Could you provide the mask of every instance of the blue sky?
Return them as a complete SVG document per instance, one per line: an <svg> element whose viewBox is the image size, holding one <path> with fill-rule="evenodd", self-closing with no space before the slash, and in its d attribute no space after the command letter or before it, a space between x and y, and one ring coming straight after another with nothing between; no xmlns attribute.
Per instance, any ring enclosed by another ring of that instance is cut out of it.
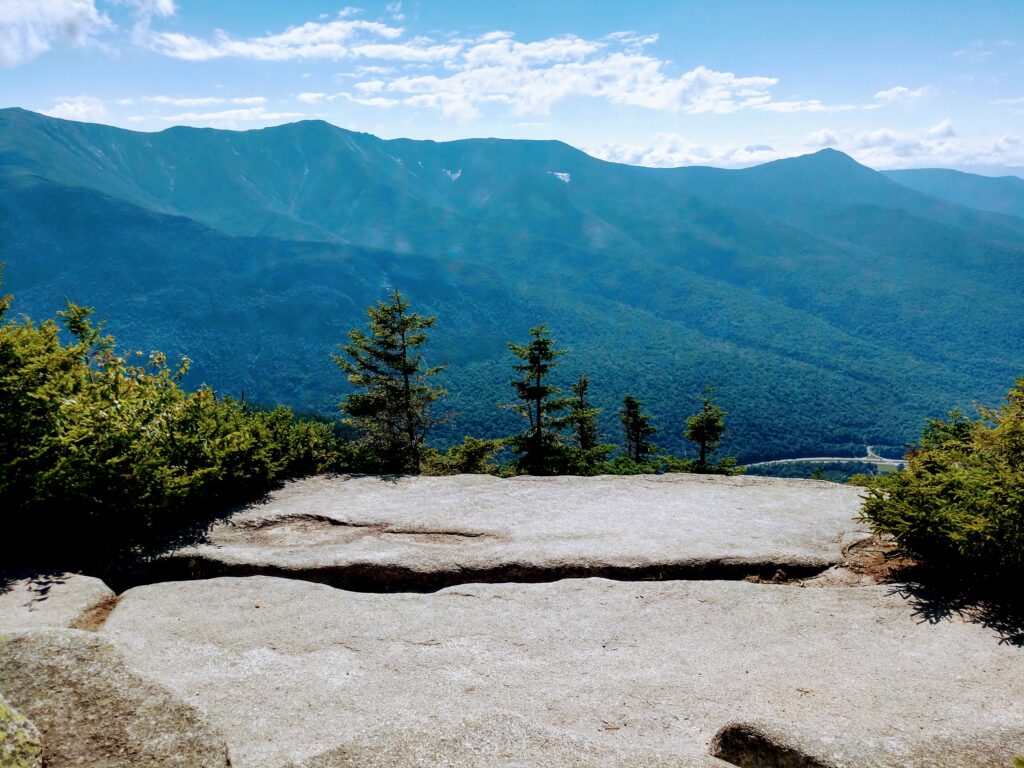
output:
<svg viewBox="0 0 1024 768"><path fill-rule="evenodd" d="M560 139L606 159L649 165L703 164L741 166L833 146L877 168L944 166L995 172L1024 169L1024 2L1017 0L860 2L722 0L718 2L565 0L498 2L415 0L345 4L309 0L0 0L0 104L147 131L183 124L244 130L313 117L380 136L444 140L478 136Z"/></svg>

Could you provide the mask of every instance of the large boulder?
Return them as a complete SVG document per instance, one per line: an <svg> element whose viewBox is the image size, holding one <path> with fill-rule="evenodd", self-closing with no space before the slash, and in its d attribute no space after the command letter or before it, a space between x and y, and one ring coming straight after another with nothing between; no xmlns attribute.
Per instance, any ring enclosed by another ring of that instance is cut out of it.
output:
<svg viewBox="0 0 1024 768"><path fill-rule="evenodd" d="M42 768L42 750L41 737L34 724L15 709L0 694L0 767L5 768Z"/></svg>
<svg viewBox="0 0 1024 768"><path fill-rule="evenodd" d="M681 474L625 477L519 477L506 479L477 475L446 477L317 477L294 482L211 529L207 542L179 550L162 559L142 581L225 575L271 574L318 581L349 589L425 591L467 582L544 581L562 577L657 578L731 578L747 576L810 576L840 561L845 547L868 536L854 521L860 506L859 489L823 482Z"/></svg>
<svg viewBox="0 0 1024 768"><path fill-rule="evenodd" d="M35 723L42 735L42 763L49 768L88 766L107 768L223 768L229 765L226 743L195 708L179 700L170 690L131 671L112 642L92 632L48 629L0 632L0 693Z"/></svg>
<svg viewBox="0 0 1024 768"><path fill-rule="evenodd" d="M82 628L92 628L116 601L114 592L98 578L66 573L40 575L0 584L0 629L53 627L69 629L83 624Z"/></svg>
<svg viewBox="0 0 1024 768"><path fill-rule="evenodd" d="M992 630L956 616L932 623L922 620L913 604L889 587L816 588L731 581L620 582L585 578L540 584L465 584L429 594L366 594L290 579L247 577L149 585L128 591L100 633L116 640L137 673L161 682L203 711L227 737L235 768L267 768L293 764L308 768L456 766L724 766L710 754L712 740L727 723L785 722L790 731L763 739L809 757L802 766L814 766L814 751L831 740L843 747L843 768L978 768L1009 764L1024 742L1024 649L1001 641Z"/></svg>

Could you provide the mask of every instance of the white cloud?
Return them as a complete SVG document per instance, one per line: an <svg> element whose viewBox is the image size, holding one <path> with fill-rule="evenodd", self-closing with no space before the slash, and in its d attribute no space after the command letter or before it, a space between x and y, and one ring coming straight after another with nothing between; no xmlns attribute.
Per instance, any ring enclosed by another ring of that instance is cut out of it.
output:
<svg viewBox="0 0 1024 768"><path fill-rule="evenodd" d="M774 77L744 77L699 67L674 77L668 73L669 63L635 50L636 40L589 41L572 35L523 44L504 33L491 33L453 53L442 72L415 76L401 74L386 80L382 90L390 99L379 103L381 107L396 104L438 109L447 116L469 118L477 116L484 104L505 104L515 115L548 114L553 105L575 97L597 98L615 103L658 110L726 113L748 108L763 109L771 100L769 88L778 82Z"/></svg>
<svg viewBox="0 0 1024 768"><path fill-rule="evenodd" d="M994 140L988 137L968 137L959 135L949 118L934 125L914 131L899 131L883 128L865 131L837 131L826 129L812 133L805 137L805 146L815 148L825 146L832 146L848 153L864 164L877 168L984 166L988 165L1011 166L1024 164L1024 136L1007 135Z"/></svg>
<svg viewBox="0 0 1024 768"><path fill-rule="evenodd" d="M1013 98L1003 98L992 101L991 104L996 105L1013 106L1020 105L1024 105L1024 97L1015 97Z"/></svg>
<svg viewBox="0 0 1024 768"><path fill-rule="evenodd" d="M207 112L190 112L171 115L160 116L156 118L162 122L178 124L208 126L223 128L247 127L254 123L266 124L287 122L305 118L306 114L293 112L271 112L262 107L253 107ZM135 116L140 120L151 119L144 116Z"/></svg>
<svg viewBox="0 0 1024 768"><path fill-rule="evenodd" d="M997 40L975 40L962 49L954 51L953 56L979 62L985 61L993 56L1000 50L1015 47L1018 42L1008 39L1001 39Z"/></svg>
<svg viewBox="0 0 1024 768"><path fill-rule="evenodd" d="M133 9L136 19L132 29L132 41L137 45L146 45L150 34L150 28L151 22L154 17L166 18L175 15L177 11L177 6L175 0L111 0L116 3L129 6Z"/></svg>
<svg viewBox="0 0 1024 768"><path fill-rule="evenodd" d="M0 66L14 67L27 62L57 46L82 46L93 42L97 34L112 27L112 22L95 7L94 0L3 0L0 4Z"/></svg>
<svg viewBox="0 0 1024 768"><path fill-rule="evenodd" d="M164 95L143 97L142 101L163 105L185 107L208 106L227 104L246 106L261 106L267 103L266 97L261 96L239 97L230 98L222 97L172 97Z"/></svg>
<svg viewBox="0 0 1024 768"><path fill-rule="evenodd" d="M817 99L774 100L771 91L778 79L767 75L742 75L701 66L681 73L674 72L672 63L646 52L659 36L620 31L594 40L572 34L521 43L509 32L497 30L470 38L451 36L444 42L421 36L409 37L400 26L361 19L344 18L309 22L281 33L240 39L218 29L209 40L174 32L151 33L150 44L164 55L191 60L237 57L273 61L320 59L372 59L403 66L397 73L391 67L375 65L339 75L358 80L352 93L334 95L358 104L385 107L400 105L438 110L448 117L473 118L487 105L502 105L515 115L544 115L556 104L575 98L589 98L655 110L701 113L727 113L745 110L784 112L831 112L856 109L856 104L829 105ZM404 11L394 2L387 9L393 20ZM421 65L421 72L411 72L412 65Z"/></svg>
<svg viewBox="0 0 1024 768"><path fill-rule="evenodd" d="M675 167L693 165L708 165L720 167L745 167L777 159L783 155L769 145L755 145L734 148L709 146L694 142L677 133L668 132L655 134L648 143L640 145L613 143L587 149L593 156L613 162L653 167Z"/></svg>
<svg viewBox="0 0 1024 768"><path fill-rule="evenodd" d="M839 137L836 132L828 129L822 129L807 135L804 142L806 146L823 148L836 146L839 142Z"/></svg>
<svg viewBox="0 0 1024 768"><path fill-rule="evenodd" d="M86 96L75 97L58 100L53 107L43 113L52 117L83 122L99 122L105 120L107 116L107 112L103 102L98 98Z"/></svg>
<svg viewBox="0 0 1024 768"><path fill-rule="evenodd" d="M401 0L397 0L399 1L387 3L385 6L386 11L391 19L395 21L400 22L405 20L405 16L402 10L402 4Z"/></svg>
<svg viewBox="0 0 1024 768"><path fill-rule="evenodd" d="M817 99L807 100L772 101L766 99L759 101L752 101L743 105L763 111L787 113L802 112L839 112L859 109L859 105L849 104L838 104L832 105L826 104Z"/></svg>
<svg viewBox="0 0 1024 768"><path fill-rule="evenodd" d="M904 106L911 106L930 94L931 90L928 86L924 86L914 89L909 88L905 86L897 86L875 93L874 97L879 107L895 105Z"/></svg>
<svg viewBox="0 0 1024 768"><path fill-rule="evenodd" d="M397 43L371 43L355 45L350 48L348 56L355 57L381 59L405 62L442 62L453 58L461 51L461 46L455 45L432 44L427 38L418 38L407 44Z"/></svg>
<svg viewBox="0 0 1024 768"><path fill-rule="evenodd" d="M296 97L298 101L309 104L314 104L322 101L327 98L327 94L323 92L304 92L298 94Z"/></svg>
<svg viewBox="0 0 1024 768"><path fill-rule="evenodd" d="M323 23L313 22L290 28L282 33L244 39L237 39L218 29L212 41L178 33L156 32L150 34L150 44L156 51L171 57L188 60L205 60L226 57L235 57L271 61L322 59L339 59L353 56L352 46L372 40L394 40L402 35L403 29L381 23L357 19L342 19Z"/></svg>

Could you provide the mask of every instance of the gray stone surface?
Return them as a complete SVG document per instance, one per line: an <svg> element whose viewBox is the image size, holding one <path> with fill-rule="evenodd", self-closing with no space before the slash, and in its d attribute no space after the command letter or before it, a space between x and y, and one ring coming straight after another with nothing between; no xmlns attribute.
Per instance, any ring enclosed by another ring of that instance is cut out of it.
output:
<svg viewBox="0 0 1024 768"><path fill-rule="evenodd" d="M299 577L354 589L431 589L469 581L540 581L565 576L708 578L774 574L779 569L794 577L812 574L840 561L843 547L868 536L853 520L860 507L859 489L825 482L681 475L583 478L571 477L502 479L486 476L463 475L454 477L364 478L320 477L290 483L261 504L251 506L210 530L208 543L178 551L165 560L159 579L257 573Z"/></svg>
<svg viewBox="0 0 1024 768"><path fill-rule="evenodd" d="M0 586L0 629L54 627L69 628L106 601L114 597L114 592L99 579L73 574L38 575L37 577L19 580Z"/></svg>
<svg viewBox="0 0 1024 768"><path fill-rule="evenodd" d="M15 709L0 694L0 768L42 768L42 752L41 737L34 724Z"/></svg>
<svg viewBox="0 0 1024 768"><path fill-rule="evenodd" d="M84 630L38 629L0 632L0 694L33 722L42 734L43 764L49 768L88 766L95 768L223 768L229 765L226 743L195 708L179 700L167 689L132 672L110 640ZM187 665L186 655L179 660Z"/></svg>
<svg viewBox="0 0 1024 768"><path fill-rule="evenodd" d="M720 581L630 582L584 579L541 584L462 585L430 594L365 594L295 580L249 577L149 585L128 591L100 633L120 644L132 669L167 686L201 710L226 734L235 768L299 765L306 768L448 766L725 766L708 753L714 736L728 721L786 723L783 741L815 732L818 746L831 739L845 748L844 768L875 768L884 755L886 768L978 768L1009 764L1024 742L1024 649L1001 641L992 629L954 616L934 623L925 622L914 604L887 587L819 588ZM979 739L990 745L976 752L969 746Z"/></svg>

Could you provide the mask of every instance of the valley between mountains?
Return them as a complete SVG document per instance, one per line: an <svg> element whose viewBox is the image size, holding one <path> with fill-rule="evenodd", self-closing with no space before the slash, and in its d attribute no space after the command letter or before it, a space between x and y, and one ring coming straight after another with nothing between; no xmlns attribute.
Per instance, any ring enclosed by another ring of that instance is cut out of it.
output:
<svg viewBox="0 0 1024 768"><path fill-rule="evenodd" d="M373 301L397 286L424 312L438 315L427 362L447 364L445 409L456 416L434 438L441 444L472 434L483 438L516 431L516 416L496 406L510 399L511 362L505 342L524 338L529 327L545 321L570 352L559 371L566 382L587 371L606 432L616 433L615 409L626 391L642 399L659 431L654 440L669 450L682 449L682 419L708 384L729 413L725 452L745 461L812 455L861 455L865 444L893 456L918 434L923 420L977 401L995 403L1024 366L1024 179L990 179L948 171L876 172L833 150L741 170L703 168L651 169L605 163L562 143L484 139L441 143L377 138L314 121L244 132L183 128L144 133L0 109L0 262L17 311L41 318L60 308L65 296L92 307L124 346L194 359L187 386L209 383L220 393L332 415L347 386L328 357Z"/></svg>

